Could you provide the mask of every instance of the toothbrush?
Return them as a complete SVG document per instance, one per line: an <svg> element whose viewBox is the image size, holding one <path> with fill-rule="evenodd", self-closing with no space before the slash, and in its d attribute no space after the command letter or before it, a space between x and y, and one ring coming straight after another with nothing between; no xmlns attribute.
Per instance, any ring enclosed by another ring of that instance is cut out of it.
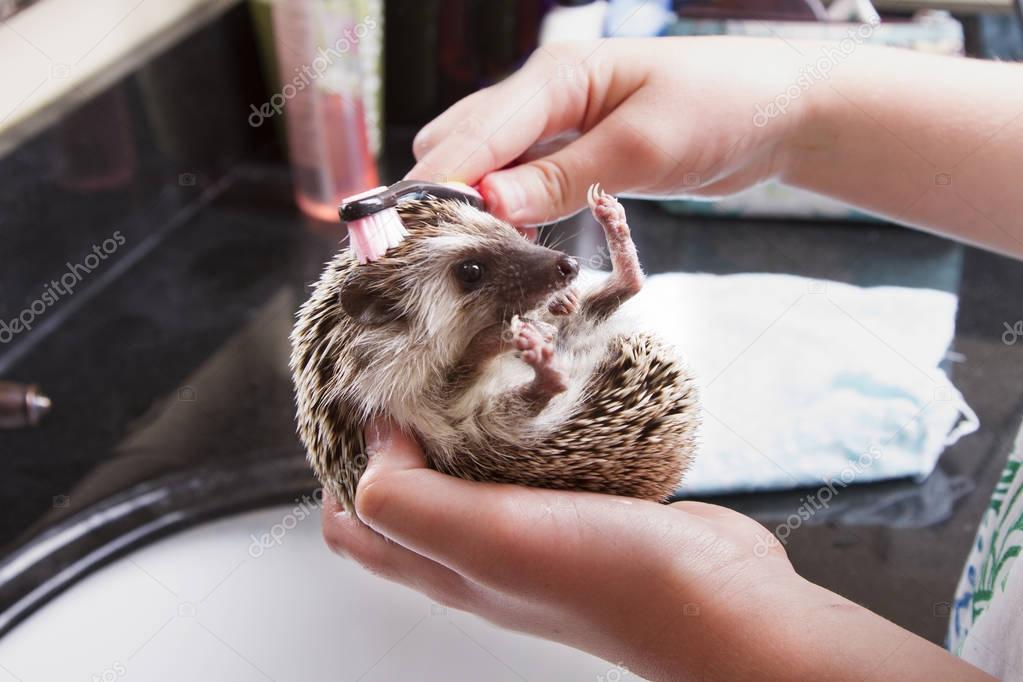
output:
<svg viewBox="0 0 1023 682"><path fill-rule="evenodd" d="M390 186L382 186L343 199L339 208L340 218L347 227L352 252L360 264L379 259L387 250L400 244L408 234L396 208L399 201L408 199L417 200L429 197L464 201L483 211L484 203L482 196L470 186L458 182L433 183L410 180L396 183Z"/></svg>

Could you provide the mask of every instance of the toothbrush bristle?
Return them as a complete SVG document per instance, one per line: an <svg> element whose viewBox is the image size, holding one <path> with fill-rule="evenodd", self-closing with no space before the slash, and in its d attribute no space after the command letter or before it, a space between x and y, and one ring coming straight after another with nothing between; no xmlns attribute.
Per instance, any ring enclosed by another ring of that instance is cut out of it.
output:
<svg viewBox="0 0 1023 682"><path fill-rule="evenodd" d="M391 208L347 224L350 238L350 246L355 256L360 263L376 260L383 256L387 249L398 245L403 240L407 233L395 208Z"/></svg>
<svg viewBox="0 0 1023 682"><path fill-rule="evenodd" d="M392 209L381 214L381 220L383 224L383 233L386 238L388 248L392 248L401 243L407 233L397 211Z"/></svg>
<svg viewBox="0 0 1023 682"><path fill-rule="evenodd" d="M350 242L350 247L353 253L360 263L366 263L366 255L369 250L366 239L365 231L367 219L362 220L354 221L348 224L348 231Z"/></svg>
<svg viewBox="0 0 1023 682"><path fill-rule="evenodd" d="M371 231L371 235L373 242L373 253L370 257L371 261L383 256L387 248L386 238L382 231L384 224L381 216L388 211L383 211L372 216Z"/></svg>

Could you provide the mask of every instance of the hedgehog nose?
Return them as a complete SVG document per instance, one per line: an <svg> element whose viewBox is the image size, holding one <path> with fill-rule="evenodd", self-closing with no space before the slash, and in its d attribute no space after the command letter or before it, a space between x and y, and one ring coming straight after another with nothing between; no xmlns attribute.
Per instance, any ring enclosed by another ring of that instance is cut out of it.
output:
<svg viewBox="0 0 1023 682"><path fill-rule="evenodd" d="M566 255L563 255L558 258L556 266L559 274L565 281L570 281L577 276L579 269L577 261L573 258Z"/></svg>

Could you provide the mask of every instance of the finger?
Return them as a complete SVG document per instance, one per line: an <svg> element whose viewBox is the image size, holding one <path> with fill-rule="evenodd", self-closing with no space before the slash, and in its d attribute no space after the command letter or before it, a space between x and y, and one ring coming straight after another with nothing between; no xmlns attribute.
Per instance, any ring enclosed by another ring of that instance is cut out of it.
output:
<svg viewBox="0 0 1023 682"><path fill-rule="evenodd" d="M623 556L637 557L637 563L656 562L660 551L657 546L639 548L649 536L642 531L651 503L590 493L542 490L492 483L470 482L427 469L412 468L378 473L367 486L360 483L355 505L361 518L371 527L404 546L451 569L481 586L502 589L540 589L551 595L570 590L596 573L614 580Z"/></svg>
<svg viewBox="0 0 1023 682"><path fill-rule="evenodd" d="M583 77L571 80L556 78L557 61L540 51L524 68L502 83L477 93L458 103L421 131L413 145L419 160L405 178L434 181L455 180L475 185L486 173L506 166L543 138L580 126L586 112L588 85Z"/></svg>
<svg viewBox="0 0 1023 682"><path fill-rule="evenodd" d="M541 47L534 51L524 65L508 77L495 84L464 97L439 115L420 130L413 145L418 160L446 137L471 125L466 123L466 118L474 118L474 113L492 111L496 108L510 111L516 101L515 96L529 91L523 87L524 82L540 84L549 82L561 86L573 86L584 95L591 82L589 77L594 64L586 59L594 52L594 44L588 46L579 41L553 46ZM576 121L570 121L565 125L551 119L551 128L547 129L543 137L549 137L559 131L554 129L567 130L574 128ZM477 117L476 123L482 122L483 118ZM551 113L558 114L567 112L559 111Z"/></svg>
<svg viewBox="0 0 1023 682"><path fill-rule="evenodd" d="M419 130L414 139L412 147L414 156L417 161L421 159L440 142L453 133L456 128L467 129L479 129L481 122L473 113L479 105L498 96L496 91L508 81L503 82L475 92L459 100Z"/></svg>
<svg viewBox="0 0 1023 682"><path fill-rule="evenodd" d="M642 106L630 100L588 132L563 148L543 158L510 168L489 173L480 183L481 191L488 200L487 209L498 217L515 224L540 224L560 219L577 211L586 204L586 189L597 181L610 192L615 193L654 184L673 170L677 163L671 156L652 141L653 136L644 132Z"/></svg>
<svg viewBox="0 0 1023 682"><path fill-rule="evenodd" d="M355 561L373 574L420 591L438 603L464 610L470 608L473 590L471 585L460 575L385 538L364 524L355 516L345 511L337 501L331 498L325 498L322 519L324 541L333 552Z"/></svg>

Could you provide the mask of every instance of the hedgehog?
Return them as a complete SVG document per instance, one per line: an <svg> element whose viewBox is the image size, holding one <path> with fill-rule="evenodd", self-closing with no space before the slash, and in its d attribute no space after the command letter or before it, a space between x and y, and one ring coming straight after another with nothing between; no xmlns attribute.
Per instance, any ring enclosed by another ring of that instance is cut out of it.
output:
<svg viewBox="0 0 1023 682"><path fill-rule="evenodd" d="M397 209L408 235L377 260L360 264L346 247L330 261L300 311L291 338L298 432L324 490L351 512L358 482L366 466L363 426L375 416L388 416L420 442L430 467L461 478L547 488L592 491L665 502L677 487L694 454L699 418L695 383L678 351L655 336L638 330L621 306L641 289L643 276L622 204L594 185L588 193L589 208L605 234L613 272L602 278L580 277L578 262L566 254L532 242L507 223L460 200L428 198L399 202Z"/></svg>

